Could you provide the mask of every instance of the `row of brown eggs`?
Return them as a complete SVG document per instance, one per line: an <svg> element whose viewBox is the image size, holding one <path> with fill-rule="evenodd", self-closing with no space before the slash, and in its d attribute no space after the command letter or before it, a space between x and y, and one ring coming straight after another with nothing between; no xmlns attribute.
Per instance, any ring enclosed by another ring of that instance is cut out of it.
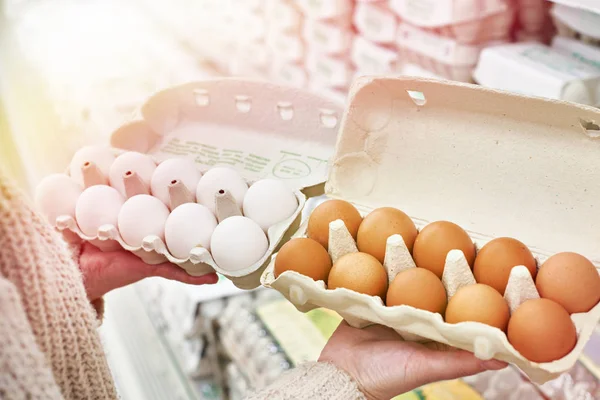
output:
<svg viewBox="0 0 600 400"><path fill-rule="evenodd" d="M524 244L513 238L498 238L489 242L476 253L475 245L467 233L458 225L445 221L432 222L419 232L414 223L403 211L388 207L375 209L363 219L354 206L342 200L329 200L317 207L308 219L307 238L294 239L282 247L275 261L275 277L290 269L326 283L329 289L344 288L368 295L381 297L387 306L407 305L443 315L447 323L473 321L493 326L507 333L509 341L525 357L534 362L548 362L562 357L572 350L577 340L576 331L569 314L588 311L600 301L600 276L592 263L583 256L573 253L559 253L548 259L538 271L535 258ZM441 279L447 254L452 249L461 249L473 271L477 284L463 287L448 301ZM525 302L511 315L508 305L503 296L512 267L523 264L529 270L542 298ZM388 286L388 275L383 265L387 239L394 234L401 235L418 268L410 268L399 273ZM328 253L329 223L338 219L342 220L356 242L359 252L340 257L333 265Z"/></svg>

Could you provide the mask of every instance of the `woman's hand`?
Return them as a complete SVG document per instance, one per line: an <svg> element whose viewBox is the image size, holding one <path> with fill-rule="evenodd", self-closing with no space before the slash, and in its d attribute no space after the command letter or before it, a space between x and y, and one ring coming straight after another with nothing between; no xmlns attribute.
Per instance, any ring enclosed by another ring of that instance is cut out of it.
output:
<svg viewBox="0 0 600 400"><path fill-rule="evenodd" d="M79 262L87 294L90 301L94 301L102 297L111 290L131 284L148 277L160 277L194 285L213 284L219 279L215 273L197 277L192 276L178 266L168 263L153 265L146 264L135 255L124 250L109 252L103 252L88 243L83 243Z"/></svg>
<svg viewBox="0 0 600 400"><path fill-rule="evenodd" d="M388 400L400 394L410 391L428 383L468 376L488 370L497 370L505 368L507 364L496 360L484 361L477 359L472 353L452 348L443 344L432 342L424 344L403 341L392 329L377 325L361 329L352 328L343 320L322 352L319 361L332 363L352 376L368 399L373 400Z"/></svg>

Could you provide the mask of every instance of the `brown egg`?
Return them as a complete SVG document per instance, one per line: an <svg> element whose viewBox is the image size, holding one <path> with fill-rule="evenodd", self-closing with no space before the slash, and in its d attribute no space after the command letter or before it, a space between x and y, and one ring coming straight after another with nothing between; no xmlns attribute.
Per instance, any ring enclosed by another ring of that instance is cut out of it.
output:
<svg viewBox="0 0 600 400"><path fill-rule="evenodd" d="M410 268L399 273L393 280L388 289L386 302L387 306L408 305L420 309L444 315L447 303L447 297L445 289L441 281L435 274L428 270L421 268Z"/></svg>
<svg viewBox="0 0 600 400"><path fill-rule="evenodd" d="M561 358L568 354L575 346L577 341L576 329L567 311L557 303L547 299L532 299L525 302L514 311L509 323L507 335L510 343L524 357L531 361L540 363L553 361Z"/></svg>
<svg viewBox="0 0 600 400"><path fill-rule="evenodd" d="M351 204L342 200L328 200L315 208L312 212L309 218L307 230L307 236L319 242L323 247L328 248L329 234L329 223L339 219L343 221L351 235L356 240L358 230L362 220L361 216L357 209Z"/></svg>
<svg viewBox="0 0 600 400"><path fill-rule="evenodd" d="M496 289L499 293L503 295L505 291L511 271L513 267L522 265L528 268L534 280L536 276L536 261L531 252L523 243L515 239L506 237L493 239L481 248L476 257L473 269L474 276L477 282L488 285Z"/></svg>
<svg viewBox="0 0 600 400"><path fill-rule="evenodd" d="M592 262L583 256L576 253L564 252L552 256L541 266L536 279L536 285L541 297L555 301L562 306L570 313L580 313L590 311L600 300L600 275Z"/></svg>
<svg viewBox="0 0 600 400"><path fill-rule="evenodd" d="M491 287L483 284L472 284L459 289L453 297L449 300L445 316L445 321L452 324L456 323L470 321L483 323L505 331L510 317L509 307L504 298L495 290Z"/></svg>
<svg viewBox="0 0 600 400"><path fill-rule="evenodd" d="M465 231L459 226L451 222L445 221L438 221L429 224L423 228L416 238L413 249L413 257L417 267L428 269L434 273L441 279L445 265L446 258L449 251L456 249L462 251L471 267L475 258L475 247L473 241Z"/></svg>
<svg viewBox="0 0 600 400"><path fill-rule="evenodd" d="M401 235L409 251L412 252L414 242L418 232L414 222L403 212L397 209L389 207L384 207L376 209L367 215L359 226L357 237L357 242L358 250L373 255L383 264L384 260L387 240L392 235L397 234Z"/></svg>
<svg viewBox="0 0 600 400"><path fill-rule="evenodd" d="M358 252L345 255L338 259L334 264L330 272L328 280L328 289L344 288L369 295L384 298L388 287L388 277L385 269L379 261L374 257L365 253Z"/></svg>
<svg viewBox="0 0 600 400"><path fill-rule="evenodd" d="M308 238L297 238L291 240L283 245L275 258L274 273L276 277L288 270L295 271L303 275L310 277L316 281L322 280L326 283L332 266L331 259L327 251L319 243L312 239Z"/></svg>

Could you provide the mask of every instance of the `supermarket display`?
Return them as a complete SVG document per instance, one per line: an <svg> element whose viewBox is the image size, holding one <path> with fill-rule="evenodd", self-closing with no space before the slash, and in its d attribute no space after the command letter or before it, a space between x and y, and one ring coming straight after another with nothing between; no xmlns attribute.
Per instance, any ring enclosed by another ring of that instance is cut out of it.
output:
<svg viewBox="0 0 600 400"><path fill-rule="evenodd" d="M465 84L405 78L380 78L357 79L350 94L348 110L341 127L325 194L334 199L319 206L293 236L314 238L328 249L333 265L326 282L313 280L290 270L274 276L272 262L263 275L262 283L281 292L303 312L321 306L335 310L354 327L363 327L375 323L391 327L408 340L435 340L473 352L481 359L497 358L515 364L535 382L543 383L566 371L575 364L600 317L597 289L600 281L597 271L582 262L580 267L562 258L562 269L581 268L580 278L568 281L568 272L561 280L562 285L581 293L581 297L541 292L560 303L544 298L563 313L555 317L557 336L564 332L564 339L556 339L564 346L547 356L539 356L525 350L517 332L531 332L537 346L542 344L546 328L518 324L506 334L510 310L515 315L524 313L541 297L534 285L536 260L541 267L565 246L590 259L597 257L593 230L586 232L563 207L578 211L591 227L594 223L592 187L586 184L586 194L575 200L566 187L577 184L581 171L594 162L596 149L594 135L587 135L585 121L597 121L600 114L593 108L500 92ZM401 235L392 235L387 242L386 253L404 254L405 257L385 255L383 265L373 256L356 251L355 237L361 223L360 216L382 204L389 206L402 205L402 211L412 216L416 226L421 229L430 221L445 218L459 223L480 251L471 268L463 251L452 249L446 256L439 278L450 295L445 323L439 314L408 306L387 307L384 302L389 273L414 268L414 263L393 265L409 258L410 252ZM529 161L538 151L551 151L562 170ZM547 201L545 196L548 167L563 186L553 186L553 201ZM576 164L568 154L569 163L558 160L566 141L578 155ZM446 169L440 170L435 163L433 174L425 160L447 160ZM570 301L581 302L582 308L572 308L572 317L564 308ZM496 232L512 234L520 239L493 239ZM457 309L465 315L457 315L452 303L462 298ZM543 279L541 286L557 287ZM523 114L523 108L537 111L532 114ZM466 196L455 196L458 187ZM486 289L470 293L478 285ZM348 268L348 257L356 258ZM577 341L573 341L575 329L578 333Z"/></svg>
<svg viewBox="0 0 600 400"><path fill-rule="evenodd" d="M151 280L139 284L137 291L160 336L184 376L203 393L192 399L241 399L250 390L266 386L286 370L304 361L315 360L342 316L354 327L377 323L393 327L407 340L434 340L472 351L481 359L498 358L512 363L507 369L425 386L396 399L592 400L600 397L600 283L593 199L597 197L590 166L596 165L599 112L560 101L600 107L600 9L594 0L374 0L226 0L173 1L168 8L158 0L138 0L129 5L61 0L62 8L45 1L2 3L16 23L15 33L28 61L39 68L65 139L63 148L51 159L59 174L29 173L36 184L35 203L48 219L72 241L73 233L104 250L127 249L151 264L172 261L196 276L215 270L223 276L214 290ZM50 21L75 20L99 38L107 31L91 27L91 15L106 26L136 26L104 36L105 48ZM514 93L496 94L450 82L438 84L405 76L467 82ZM313 210L314 196L325 181L326 194L334 197ZM60 64L67 47L80 61ZM522 97L518 94L558 100L555 104ZM261 284L277 290L241 291ZM211 74L244 78L208 80ZM379 74L390 78L359 78ZM296 88L282 88L264 80ZM351 114L343 115L343 101Z"/></svg>

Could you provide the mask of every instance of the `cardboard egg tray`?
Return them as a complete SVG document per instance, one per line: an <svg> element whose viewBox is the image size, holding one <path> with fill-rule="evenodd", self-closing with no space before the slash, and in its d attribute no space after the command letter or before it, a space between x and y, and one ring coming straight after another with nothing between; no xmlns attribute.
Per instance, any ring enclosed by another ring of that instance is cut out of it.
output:
<svg viewBox="0 0 600 400"><path fill-rule="evenodd" d="M298 207L291 217L269 228L268 232L269 246L267 253L255 264L242 270L231 272L219 268L208 251L200 247L192 250L188 259L177 259L170 254L163 240L156 236L146 236L141 247L133 247L126 244L119 234L117 227L110 225L101 226L94 237L84 235L71 215L57 217L56 227L72 237L72 233L106 251L122 248L135 254L148 264L156 264L168 261L180 266L193 276L216 271L230 278L235 285L243 289L252 289L260 285L260 276L267 264L271 255L284 239L287 233L297 229L302 209L307 197L320 194L328 169L328 159L333 150L341 109L340 105L326 98L307 92L250 80L220 79L182 85L159 92L145 103L132 121L118 128L111 136L111 145L116 152L133 151L149 154L157 163L172 157L193 157L202 173L215 165L225 165L235 168L249 183L265 178L281 179L293 189L298 201ZM226 197L217 206L216 214L219 221L231 214Z"/></svg>
<svg viewBox="0 0 600 400"><path fill-rule="evenodd" d="M356 80L350 92L347 111L343 118L325 192L328 197L348 200L364 215L375 208L385 206L396 207L411 216L419 229L432 221L445 220L455 222L467 231L478 248L495 237L507 236L519 239L529 247L540 265L551 255L563 251L574 251L587 257L598 267L600 263L600 215L597 204L600 188L596 183L600 177L600 111L591 107L506 93L463 83L411 78L381 78L363 77ZM600 303L588 312L571 315L578 334L577 346L562 359L547 363L531 363L516 351L501 330L476 322L447 324L440 315L406 306L386 307L381 299L344 289L328 290L325 284L288 270L275 279L273 272L275 255L261 278L262 285L278 290L302 311L323 307L337 312L356 328L378 323L393 328L406 340L440 342L473 352L480 359L496 358L515 364L536 383L543 383L570 369L576 362L600 318ZM462 286L476 282L461 250L453 250L448 255L442 280L450 297ZM514 266L505 297L512 311L527 299L539 297L534 282L522 266ZM400 235L395 235L388 239L384 264L391 279L401 270L415 265ZM329 251L333 260L357 249L342 220L331 222ZM306 236L305 221L293 237Z"/></svg>

